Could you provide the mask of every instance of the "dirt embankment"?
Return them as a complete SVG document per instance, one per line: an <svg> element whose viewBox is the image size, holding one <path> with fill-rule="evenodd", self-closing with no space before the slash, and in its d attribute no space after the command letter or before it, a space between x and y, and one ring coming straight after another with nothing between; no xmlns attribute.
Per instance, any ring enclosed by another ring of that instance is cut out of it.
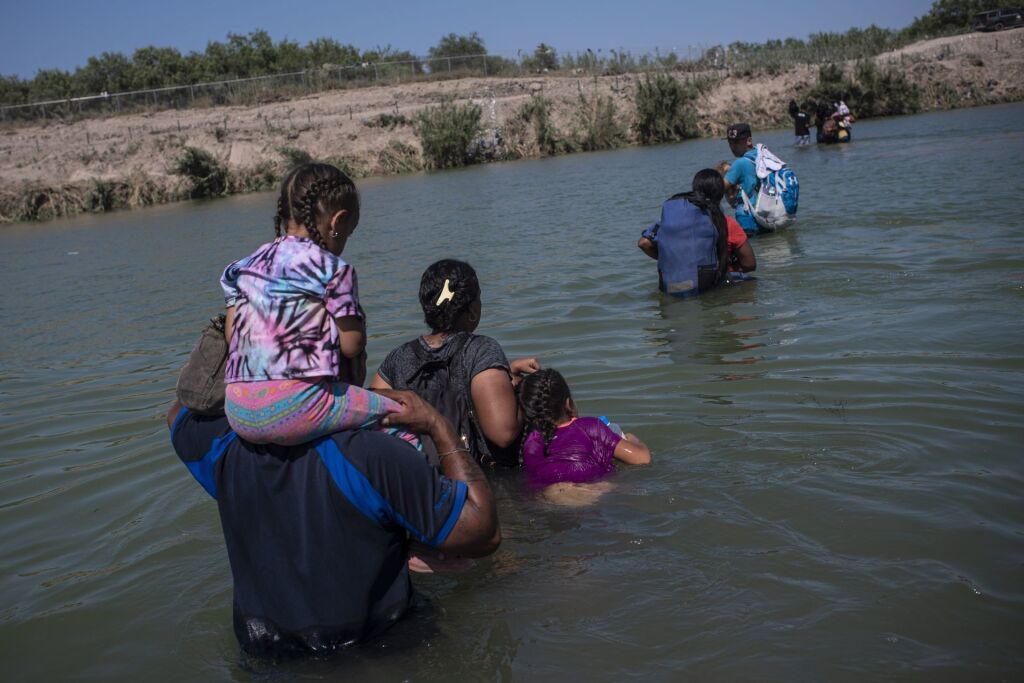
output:
<svg viewBox="0 0 1024 683"><path fill-rule="evenodd" d="M332 91L288 101L252 106L169 111L9 128L0 132L0 222L19 219L18 206L37 204L39 218L62 211L46 211L45 203L61 193L94 192L98 182L122 182L140 192L140 205L182 197L183 181L169 170L187 145L207 150L240 176L279 173L297 154L340 161L359 175L382 175L420 168L419 144L409 121L423 108L447 98L475 101L482 106L484 128L503 128L534 92L552 100L555 126L570 129L582 95L609 95L616 102L618 119L628 127L633 121L633 96L640 74L613 76L552 75L512 78L471 78ZM923 108L930 110L1024 100L1024 29L1004 33L964 35L922 42L875 58L878 65L899 69L924 91ZM816 83L817 67L801 66L775 76L723 77L699 102L699 127L704 135L719 135L728 122L747 119L756 129L787 124L786 105L791 98L801 99ZM69 211L103 209L101 204L68 202ZM397 126L382 125L381 114L394 115Z"/></svg>

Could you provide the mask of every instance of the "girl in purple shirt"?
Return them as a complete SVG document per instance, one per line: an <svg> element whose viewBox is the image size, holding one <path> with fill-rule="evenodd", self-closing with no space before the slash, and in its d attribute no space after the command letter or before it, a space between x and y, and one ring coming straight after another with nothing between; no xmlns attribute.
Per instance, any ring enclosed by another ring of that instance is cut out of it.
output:
<svg viewBox="0 0 1024 683"><path fill-rule="evenodd" d="M579 417L568 386L563 376L555 369L542 369L524 377L519 386L518 402L525 422L524 432L528 434L523 446L523 465L532 486L543 487L562 482L585 483L599 479L614 471L614 459L629 464L648 464L651 460L650 449L633 434L618 435L596 417Z"/></svg>
<svg viewBox="0 0 1024 683"><path fill-rule="evenodd" d="M274 222L277 238L227 267L221 279L227 307L225 334L230 343L225 371L226 392L225 413L234 432L251 443L301 444L339 430L376 426L384 415L401 410L399 403L361 388L365 375L365 316L359 301L355 269L339 257L359 221L359 198L351 178L329 164L310 163L295 167L283 181ZM403 432L402 437L417 444L415 437Z"/></svg>

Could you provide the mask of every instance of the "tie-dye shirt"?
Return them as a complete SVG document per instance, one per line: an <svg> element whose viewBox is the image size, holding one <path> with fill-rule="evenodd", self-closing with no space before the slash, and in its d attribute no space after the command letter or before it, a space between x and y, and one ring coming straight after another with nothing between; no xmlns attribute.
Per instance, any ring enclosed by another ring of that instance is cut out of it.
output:
<svg viewBox="0 0 1024 683"><path fill-rule="evenodd" d="M284 236L264 245L251 255L228 265L221 279L227 307L235 306L235 316L225 373L225 382L238 382L338 376L340 367L340 350L339 335L334 319L349 316L364 317L358 299L356 275L352 266L304 237Z"/></svg>

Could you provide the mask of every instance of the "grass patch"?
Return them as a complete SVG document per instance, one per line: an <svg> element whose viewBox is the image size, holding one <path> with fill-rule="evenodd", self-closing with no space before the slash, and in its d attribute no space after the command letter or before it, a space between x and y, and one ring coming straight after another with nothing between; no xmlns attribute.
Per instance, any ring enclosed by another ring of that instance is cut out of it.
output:
<svg viewBox="0 0 1024 683"><path fill-rule="evenodd" d="M97 213L126 208L134 208L162 203L176 198L172 192L142 172L123 180L95 180L88 184L53 186L24 186L16 191L0 192L0 222L41 221L89 212Z"/></svg>
<svg viewBox="0 0 1024 683"><path fill-rule="evenodd" d="M423 164L416 149L410 145L394 140L378 153L377 165L380 173L390 175L414 172L422 170Z"/></svg>

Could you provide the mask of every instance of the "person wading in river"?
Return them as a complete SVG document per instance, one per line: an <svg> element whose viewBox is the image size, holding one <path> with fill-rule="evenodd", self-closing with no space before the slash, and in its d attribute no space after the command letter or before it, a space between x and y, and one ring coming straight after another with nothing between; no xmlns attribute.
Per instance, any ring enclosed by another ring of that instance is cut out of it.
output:
<svg viewBox="0 0 1024 683"><path fill-rule="evenodd" d="M323 656L386 631L410 609L414 597L406 560L411 539L453 556L479 557L494 553L502 538L490 485L467 449L461 447L452 424L412 392L381 391L403 408L385 421L431 437L440 452L440 470L429 465L415 447L383 431L346 430L297 446L249 443L237 437L224 416L202 417L175 403L166 416L174 449L197 481L216 499L233 577L233 629L244 652L259 657Z"/></svg>

